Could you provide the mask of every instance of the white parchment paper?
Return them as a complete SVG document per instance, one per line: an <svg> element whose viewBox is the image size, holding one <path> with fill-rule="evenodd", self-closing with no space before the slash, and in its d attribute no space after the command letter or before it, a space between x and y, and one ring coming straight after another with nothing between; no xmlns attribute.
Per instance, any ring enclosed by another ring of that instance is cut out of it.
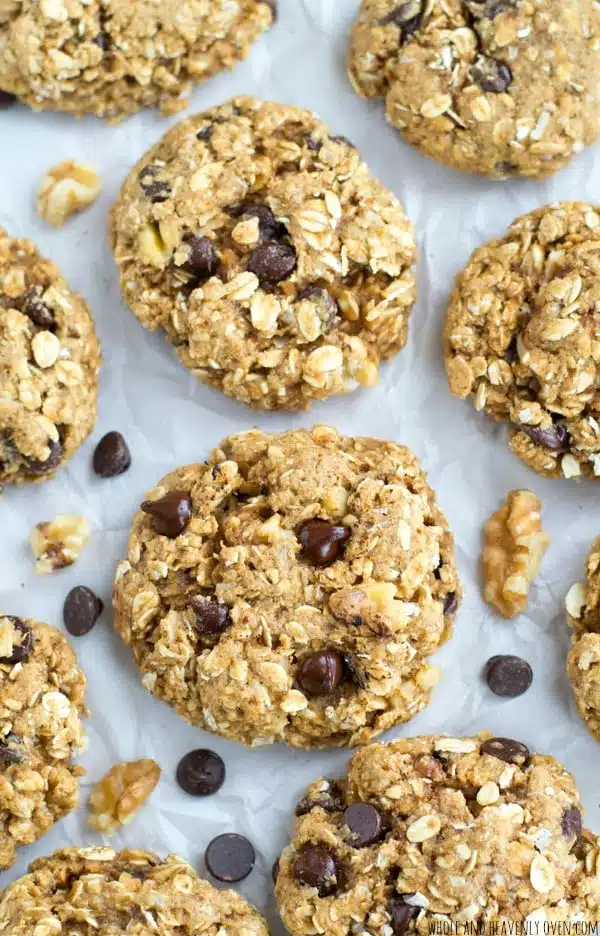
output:
<svg viewBox="0 0 600 936"><path fill-rule="evenodd" d="M215 835L232 830L248 836L257 848L257 868L238 889L265 912L277 936L284 933L272 901L270 867L289 835L294 805L302 789L315 777L343 772L349 752L309 753L278 747L248 750L190 727L143 689L127 650L112 630L110 595L114 564L124 553L130 520L145 491L175 466L201 460L226 435L256 425L274 431L326 421L346 433L377 435L408 444L420 456L454 532L465 594L452 641L436 656L445 674L428 710L387 737L432 732L463 734L486 728L558 757L574 772L582 791L589 825L600 831L598 776L600 748L577 718L564 668L568 637L562 603L569 584L581 577L590 540L600 532L599 486L538 479L507 451L503 429L448 394L440 348L442 321L453 278L478 244L502 233L515 216L556 199L600 200L600 147L587 152L551 181L494 183L460 175L429 161L404 144L384 120L382 106L357 99L346 81L344 63L348 31L359 0L280 0L280 21L254 48L249 60L230 74L219 76L193 94L192 113L242 92L311 108L358 146L374 172L401 198L416 227L420 249L419 299L413 314L408 347L384 369L378 387L320 404L307 414L258 414L199 384L179 363L163 336L148 334L122 304L106 235L106 212L130 166L174 121L143 113L116 127L53 113L36 115L23 108L0 112L0 224L16 235L32 237L91 304L104 350L98 425L93 436L55 481L6 492L0 503L0 606L6 613L36 617L62 628L63 597L76 584L87 584L103 597L107 608L95 631L75 644L89 683L90 723L81 806L2 874L2 885L22 874L31 859L68 844L100 844L100 837L87 827L86 799L89 788L116 760L154 757L164 769L159 787L134 821L110 841L117 847L141 847L183 855L204 875L203 849ZM478 568L482 524L511 488L529 487L542 499L544 524L553 539L526 613L514 622L499 620L482 601ZM92 163L100 170L105 192L93 208L55 232L36 216L33 197L44 171L65 158ZM32 525L61 513L85 514L94 526L91 540L76 566L45 578L36 577L27 541ZM186 796L175 783L174 770L183 753L203 745L220 752L227 765L227 782L217 795L203 801ZM526 657L534 668L534 685L522 699L503 701L492 695L481 680L481 667L490 655L504 651ZM90 470L94 442L112 428L123 431L134 455L131 471L117 479L100 481Z"/></svg>

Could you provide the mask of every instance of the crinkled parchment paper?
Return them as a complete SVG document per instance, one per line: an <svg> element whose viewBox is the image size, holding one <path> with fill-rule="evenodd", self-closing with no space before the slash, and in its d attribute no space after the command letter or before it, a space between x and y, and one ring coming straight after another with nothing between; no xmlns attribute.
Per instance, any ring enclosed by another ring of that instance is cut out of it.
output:
<svg viewBox="0 0 600 936"><path fill-rule="evenodd" d="M146 112L116 126L49 113L36 115L23 108L0 112L0 224L15 234L32 237L61 266L69 282L91 303L104 350L99 419L95 434L54 482L7 491L0 503L0 605L6 613L36 617L62 627L62 600L77 583L92 586L108 605L99 625L75 645L88 678L91 716L81 808L28 850L2 879L3 884L24 873L29 860L68 844L99 844L99 836L88 828L85 802L90 785L116 760L153 756L164 769L159 787L134 821L111 843L179 853L202 872L204 847L219 832L236 831L250 837L257 850L257 868L238 889L267 913L276 936L283 934L271 897L270 868L288 836L297 795L311 779L344 771L348 752L309 753L278 747L250 750L195 730L143 690L128 653L112 630L110 600L113 568L124 552L130 519L145 491L174 466L201 460L222 437L255 425L272 431L327 421L346 433L376 435L408 444L420 456L454 532L465 594L452 641L436 657L444 674L428 710L388 737L429 732L468 733L483 729L524 740L530 747L557 756L575 774L583 794L588 824L600 831L597 771L600 749L577 717L563 667L569 639L562 604L569 584L581 577L589 543L600 531L600 484L541 480L509 454L503 430L448 393L440 349L441 323L454 276L480 242L501 234L514 217L553 199L595 199L600 189L600 145L550 181L494 183L458 175L414 153L385 123L381 104L358 100L346 81L344 63L348 31L359 0L280 0L280 22L254 47L249 61L194 92L191 110L201 110L242 92L311 108L358 146L372 169L400 197L416 227L420 249L419 299L413 314L408 347L383 371L379 386L316 406L307 414L257 414L195 382L160 335L149 335L122 305L106 233L106 212L131 164L174 122ZM553 539L526 613L514 622L499 620L480 599L479 562L482 524L511 488L529 487L542 499L544 524ZM66 158L97 165L105 192L93 208L56 232L36 217L34 193L45 170ZM59 513L86 514L93 526L92 538L76 566L45 578L36 577L26 539L32 526ZM227 783L217 795L204 801L188 797L177 787L173 773L182 754L201 745L219 751L227 765ZM481 666L490 655L504 652L525 656L534 668L534 684L525 697L506 701L493 696L481 681ZM90 471L94 440L113 428L126 434L134 459L129 473L112 480L100 480Z"/></svg>

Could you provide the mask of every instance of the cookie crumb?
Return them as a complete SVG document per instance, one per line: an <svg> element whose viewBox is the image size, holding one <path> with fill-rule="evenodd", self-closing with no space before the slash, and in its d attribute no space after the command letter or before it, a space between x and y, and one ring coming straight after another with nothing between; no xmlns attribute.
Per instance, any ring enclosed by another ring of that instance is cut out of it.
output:
<svg viewBox="0 0 600 936"><path fill-rule="evenodd" d="M114 765L97 784L90 795L89 802L90 814L88 822L91 827L105 834L112 834L119 826L127 824L131 820L154 790L159 782L161 771L160 767L153 759L141 759L133 762L121 762Z"/></svg>
<svg viewBox="0 0 600 936"><path fill-rule="evenodd" d="M42 180L37 196L37 212L47 223L54 227L61 227L74 214L85 210L96 201L102 191L102 183L96 170L89 166L79 164L73 161L65 161L49 170Z"/></svg>

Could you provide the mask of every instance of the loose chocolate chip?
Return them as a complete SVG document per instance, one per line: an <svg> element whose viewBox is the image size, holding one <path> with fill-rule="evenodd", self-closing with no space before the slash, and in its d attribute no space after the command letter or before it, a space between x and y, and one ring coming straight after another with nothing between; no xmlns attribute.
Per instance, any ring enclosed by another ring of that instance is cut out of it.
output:
<svg viewBox="0 0 600 936"><path fill-rule="evenodd" d="M485 668L485 677L489 687L495 694L502 697L513 698L524 694L529 688L533 680L533 672L528 662L521 658L511 655L497 655L489 659Z"/></svg>
<svg viewBox="0 0 600 936"><path fill-rule="evenodd" d="M95 473L101 477L108 478L117 476L128 470L131 464L131 454L123 435L117 431L111 431L103 436L96 447L93 457L93 468Z"/></svg>
<svg viewBox="0 0 600 936"><path fill-rule="evenodd" d="M267 205L247 202L237 205L228 210L232 216L238 218L242 217L253 218L257 218L259 223L259 232L262 239L274 241L281 240L287 236L287 229L284 224L278 221L272 211Z"/></svg>
<svg viewBox="0 0 600 936"><path fill-rule="evenodd" d="M575 807L571 807L564 811L561 822L561 827L563 834L566 839L574 838L579 839L582 833L582 821L581 812Z"/></svg>
<svg viewBox="0 0 600 936"><path fill-rule="evenodd" d="M262 285L271 286L289 277L294 270L297 262L295 249L288 244L270 240L257 245L250 255L248 263L248 270L256 275Z"/></svg>
<svg viewBox="0 0 600 936"><path fill-rule="evenodd" d="M381 815L375 807L370 804L362 803L354 803L345 810L343 820L349 831L349 835L345 838L348 844L356 848L362 848L373 844L381 839L385 833L385 826Z"/></svg>
<svg viewBox="0 0 600 936"><path fill-rule="evenodd" d="M41 300L41 287L32 287L26 293L23 299L22 310L33 323L47 330L51 330L56 327L56 323L53 311Z"/></svg>
<svg viewBox="0 0 600 936"><path fill-rule="evenodd" d="M321 519L316 518L304 522L297 531L297 536L302 548L302 557L316 566L323 567L330 565L341 556L343 549L351 534L350 528Z"/></svg>
<svg viewBox="0 0 600 936"><path fill-rule="evenodd" d="M141 510L152 517L155 531L159 534L171 538L175 538L181 534L187 526L191 517L191 499L187 492L180 490L175 490L154 501L144 501L141 505Z"/></svg>
<svg viewBox="0 0 600 936"><path fill-rule="evenodd" d="M345 806L343 792L339 784L334 780L326 780L327 787L320 791L318 796L314 797L307 796L302 798L298 803L296 807L295 814L299 817L305 815L315 808L319 807L328 813L332 813L342 811Z"/></svg>
<svg viewBox="0 0 600 936"><path fill-rule="evenodd" d="M196 135L197 139L203 142L208 142L211 140L214 130L214 126L211 124L204 128L199 131Z"/></svg>
<svg viewBox="0 0 600 936"><path fill-rule="evenodd" d="M536 444L549 450L558 452L566 450L568 446L569 438L568 431L564 424L557 422L546 428L523 425L519 425L517 428L522 431Z"/></svg>
<svg viewBox="0 0 600 936"><path fill-rule="evenodd" d="M409 930L410 923L418 917L420 910L419 906L414 906L405 902L405 898L409 898L415 895L411 894L406 894L402 895L393 895L388 905L388 911L394 936L404 936Z"/></svg>
<svg viewBox="0 0 600 936"><path fill-rule="evenodd" d="M326 846L309 844L304 845L297 858L294 865L294 873L297 880L301 883L316 889L321 897L331 895L338 889L340 872L337 859Z"/></svg>
<svg viewBox="0 0 600 936"><path fill-rule="evenodd" d="M17 98L13 95L9 93L4 91L0 91L0 109L7 109L17 103Z"/></svg>
<svg viewBox="0 0 600 936"><path fill-rule="evenodd" d="M205 863L211 875L221 882L230 883L238 882L246 878L253 869L255 861L255 851L251 843L243 836L233 833L226 833L217 837L210 842L205 853Z"/></svg>
<svg viewBox="0 0 600 936"><path fill-rule="evenodd" d="M280 869L280 860L278 857L274 862L272 866L271 873L273 884L276 884L279 875Z"/></svg>
<svg viewBox="0 0 600 936"><path fill-rule="evenodd" d="M202 595L197 595L190 598L190 604L196 616L196 627L199 633L203 636L215 636L221 634L231 625L229 608L226 604L219 602L216 598Z"/></svg>
<svg viewBox="0 0 600 936"><path fill-rule="evenodd" d="M477 59L472 68L472 74L474 80L484 92L497 93L505 92L512 82L512 73L509 67L506 63L490 57L481 55Z"/></svg>
<svg viewBox="0 0 600 936"><path fill-rule="evenodd" d="M11 656L5 657L0 657L0 663L5 664L11 664L25 662L29 657L33 649L34 641L33 633L30 627L22 619L12 616L5 616L11 623L20 636L20 642L13 645Z"/></svg>
<svg viewBox="0 0 600 936"><path fill-rule="evenodd" d="M302 690L311 696L319 696L332 694L342 680L344 665L343 655L338 651L331 648L313 653L304 659L298 670L298 682Z"/></svg>
<svg viewBox="0 0 600 936"><path fill-rule="evenodd" d="M62 446L60 441L48 440L48 446L50 453L48 457L44 462L33 458L24 458L26 466L28 472L36 476L45 474L55 470L60 463L62 455Z"/></svg>
<svg viewBox="0 0 600 936"><path fill-rule="evenodd" d="M219 260L212 242L208 237L200 237L193 234L189 233L184 236L183 240L189 246L189 257L184 266L187 271L192 273L200 279L207 279L214 275L218 268Z"/></svg>
<svg viewBox="0 0 600 936"><path fill-rule="evenodd" d="M68 593L63 606L63 618L66 629L71 636L78 637L83 636L89 633L96 623L103 609L103 602L91 589L85 586L77 586Z"/></svg>
<svg viewBox="0 0 600 936"><path fill-rule="evenodd" d="M522 767L529 757L530 753L528 748L523 743L511 739L498 737L489 739L484 742L481 747L482 752L508 763L516 764Z"/></svg>
<svg viewBox="0 0 600 936"><path fill-rule="evenodd" d="M209 749L199 749L188 752L179 762L176 773L177 781L182 789L187 793L194 796L207 796L215 794L223 785L226 774L225 764L219 755Z"/></svg>
<svg viewBox="0 0 600 936"><path fill-rule="evenodd" d="M450 592L445 596L443 606L443 612L446 617L453 614L457 611L458 607L458 599L456 593Z"/></svg>

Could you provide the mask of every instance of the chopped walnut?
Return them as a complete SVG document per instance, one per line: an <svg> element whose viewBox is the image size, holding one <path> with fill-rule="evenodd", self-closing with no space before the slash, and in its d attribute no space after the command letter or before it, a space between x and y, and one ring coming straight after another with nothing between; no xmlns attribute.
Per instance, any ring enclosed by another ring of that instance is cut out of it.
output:
<svg viewBox="0 0 600 936"><path fill-rule="evenodd" d="M153 759L143 759L132 762L121 762L114 765L98 783L90 794L89 803L90 810L89 825L105 834L111 834L121 825L128 823L138 811L157 786L161 773L159 765Z"/></svg>
<svg viewBox="0 0 600 936"><path fill-rule="evenodd" d="M98 198L102 189L102 183L96 171L92 167L80 165L73 161L65 161L50 169L43 178L38 192L37 205L38 214L53 227L61 227L72 214L84 211Z"/></svg>
<svg viewBox="0 0 600 936"><path fill-rule="evenodd" d="M511 618L524 611L527 606L529 586L539 571L541 561L551 541L541 528L540 502L531 491L517 490L509 493L505 503L486 523L483 554L484 596L486 601L506 618Z"/></svg>
<svg viewBox="0 0 600 936"><path fill-rule="evenodd" d="M85 517L68 515L58 515L54 521L38 523L30 534L30 545L36 558L35 571L42 576L66 567L75 562L86 544L91 532L90 522Z"/></svg>

